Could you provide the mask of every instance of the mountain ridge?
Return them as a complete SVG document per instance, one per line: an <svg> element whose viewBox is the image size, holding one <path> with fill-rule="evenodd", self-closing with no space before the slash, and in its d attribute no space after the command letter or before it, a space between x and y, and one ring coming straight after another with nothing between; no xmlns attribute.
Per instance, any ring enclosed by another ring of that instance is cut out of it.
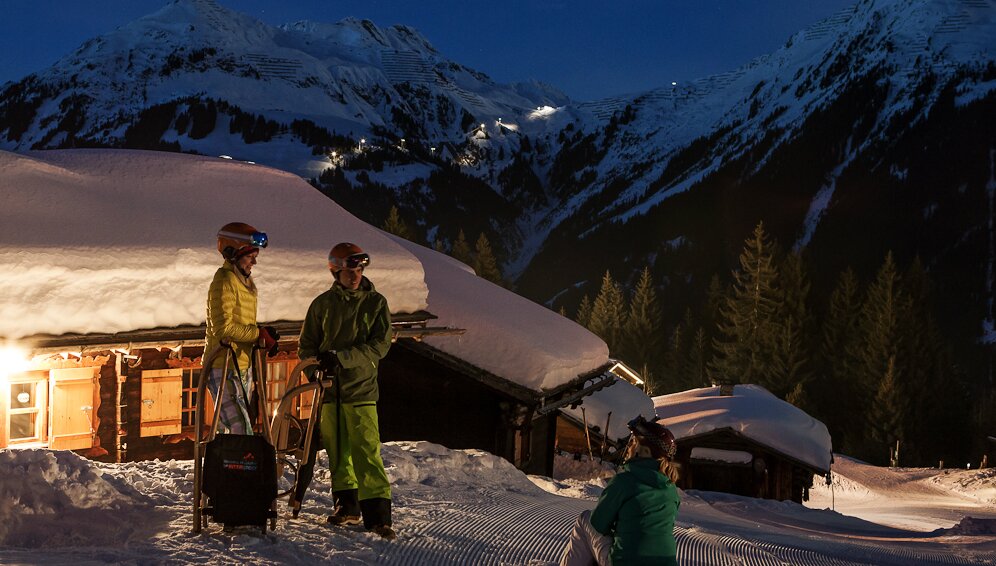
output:
<svg viewBox="0 0 996 566"><path fill-rule="evenodd" d="M362 218L379 225L390 206L397 205L425 242L452 243L461 227L472 237L486 233L520 292L554 307L576 305L582 295L595 293L601 272L610 267L627 283L646 264L664 281L684 279L702 287L711 274L733 268L738 248L757 220L765 219L781 242L796 249L833 250L830 234L841 234L842 204L861 198L848 180L887 161L884 184L917 185L919 204L945 223L963 223L970 234L992 233L985 221L970 214L947 220L944 203L934 203L907 160L894 152L920 128L943 128L934 119L939 104L972 109L984 122L993 98L993 39L996 35L992 0L864 0L791 36L783 47L724 74L605 100L577 103L542 82L497 85L486 75L445 58L415 29L402 25L383 28L352 18L333 23L301 21L274 27L206 0L180 0L88 43L44 71L4 86L0 98L0 147L13 150L94 145L157 148L227 155L272 165L300 174ZM883 245L898 245L904 258L918 255L906 229L896 225L856 259L865 274L881 260ZM610 257L599 268L589 267L587 246ZM970 309L984 319L994 318L975 304ZM951 147L927 158L947 160ZM923 225L923 212L905 211Z"/></svg>

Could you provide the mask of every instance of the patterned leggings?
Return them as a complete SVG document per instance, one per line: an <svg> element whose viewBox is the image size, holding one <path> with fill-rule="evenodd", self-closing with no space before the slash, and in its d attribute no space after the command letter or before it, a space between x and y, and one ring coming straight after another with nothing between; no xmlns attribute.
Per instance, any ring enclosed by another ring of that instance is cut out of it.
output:
<svg viewBox="0 0 996 566"><path fill-rule="evenodd" d="M253 382L252 377L252 370L248 369L237 374L234 370L229 370L225 385L224 398L221 403L219 420L221 432L233 434L252 434L252 424L248 410L248 400L251 396ZM215 368L211 370L209 386L214 397L216 400L222 381L223 369Z"/></svg>

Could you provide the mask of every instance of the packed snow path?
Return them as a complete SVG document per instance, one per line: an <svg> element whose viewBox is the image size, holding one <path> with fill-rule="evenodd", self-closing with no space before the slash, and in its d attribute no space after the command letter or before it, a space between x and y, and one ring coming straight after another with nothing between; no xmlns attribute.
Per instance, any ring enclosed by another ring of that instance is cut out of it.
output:
<svg viewBox="0 0 996 566"><path fill-rule="evenodd" d="M503 460L483 452L451 450L426 442L397 442L384 445L385 461L394 489L396 541L390 543L362 530L330 528L324 523L331 501L327 463L322 452L312 490L299 519L291 519L283 504L276 529L261 537L255 529L237 529L229 534L213 523L199 536L191 532L192 461L96 464L68 452L41 450L0 450L0 563L41 564L177 564L200 563L259 564L449 564L544 565L557 561L572 522L581 510L591 508L604 481L553 480L526 476ZM793 503L760 500L716 493L685 491L676 531L681 565L813 565L996 564L996 505L986 499L969 508L976 520L929 532L889 527L826 510L810 509ZM943 491L950 497L970 479L973 493L990 493L996 486L996 474L987 471L952 471ZM881 491L870 482L854 493L891 493L895 502L906 497L893 480ZM848 469L866 481L882 474L864 465L852 464ZM919 479L927 472L921 470L910 476ZM838 510L847 498L839 494Z"/></svg>

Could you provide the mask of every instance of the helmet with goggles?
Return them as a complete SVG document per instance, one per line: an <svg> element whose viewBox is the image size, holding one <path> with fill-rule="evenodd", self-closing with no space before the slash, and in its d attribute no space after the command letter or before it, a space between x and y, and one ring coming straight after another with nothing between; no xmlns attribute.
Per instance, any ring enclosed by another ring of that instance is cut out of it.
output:
<svg viewBox="0 0 996 566"><path fill-rule="evenodd" d="M357 245L352 243L344 242L334 246L329 253L328 258L328 267L334 274L343 269L352 269L363 268L369 265L370 261L370 257Z"/></svg>
<svg viewBox="0 0 996 566"><path fill-rule="evenodd" d="M647 421L641 414L626 424L641 446L649 448L652 456L656 459L666 458L673 459L677 449L676 441L672 433L667 428L655 421Z"/></svg>
<svg viewBox="0 0 996 566"><path fill-rule="evenodd" d="M217 248L226 260L233 262L246 255L253 252L258 252L260 248L265 248L268 244L268 236L247 223L233 222L223 226L217 233Z"/></svg>

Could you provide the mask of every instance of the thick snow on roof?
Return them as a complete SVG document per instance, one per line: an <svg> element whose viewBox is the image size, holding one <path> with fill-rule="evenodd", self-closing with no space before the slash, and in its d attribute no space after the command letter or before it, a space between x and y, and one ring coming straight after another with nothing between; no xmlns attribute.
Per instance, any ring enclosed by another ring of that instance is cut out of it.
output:
<svg viewBox="0 0 996 566"><path fill-rule="evenodd" d="M422 262L429 290L428 310L439 317L439 324L469 329L467 333L458 337L425 337L425 343L462 359L473 360L476 366L498 375L515 375L515 382L535 390L550 389L606 364L608 360L608 349L604 341L583 327L544 307L508 291L482 278L468 275L470 268L448 256L399 238L394 238Z"/></svg>
<svg viewBox="0 0 996 566"><path fill-rule="evenodd" d="M231 221L247 222L270 236L270 246L262 251L253 273L259 289L259 321L302 320L310 301L332 283L325 263L329 247L343 239L360 243L375 259L368 273L396 311L414 311L425 307L426 289L420 263L381 232L361 222L298 177L276 170L231 160L157 152L109 150L43 151L26 155L0 152L0 194L5 205L0 212L0 283L6 292L0 302L0 337L17 338L37 333L112 332L204 322L207 286L222 261L215 244L218 228Z"/></svg>
<svg viewBox="0 0 996 566"><path fill-rule="evenodd" d="M719 386L692 390L653 398L657 414L678 440L703 434L728 427L748 438L822 470L830 470L832 444L829 433L825 425L794 406L776 397L760 385L735 385L733 396L719 396Z"/></svg>
<svg viewBox="0 0 996 566"><path fill-rule="evenodd" d="M631 434L626 424L639 414L650 420L655 416L654 402L639 388L616 376L614 384L599 390L583 399L583 403L575 408L568 407L562 410L578 422L587 421L589 427L598 426L600 431L605 430L607 421L609 430L608 437L612 440L623 440ZM584 415L580 408L584 406Z"/></svg>
<svg viewBox="0 0 996 566"><path fill-rule="evenodd" d="M432 344L505 379L536 389L552 387L608 362L605 343L568 319L476 277L464 266L416 245L399 241L353 216L295 175L239 161L171 153L121 150L68 150L17 154L0 151L0 289L0 338L15 339L37 334L111 332L204 323L207 286L222 261L216 249L216 232L226 222L243 221L269 234L270 246L261 251L253 276L259 288L259 321L302 320L311 301L332 284L325 262L329 248L338 241L353 241L370 254L373 260L366 273L396 313L429 309L440 316L440 323L468 329L463 338L441 338ZM440 273L426 274L422 258Z"/></svg>

